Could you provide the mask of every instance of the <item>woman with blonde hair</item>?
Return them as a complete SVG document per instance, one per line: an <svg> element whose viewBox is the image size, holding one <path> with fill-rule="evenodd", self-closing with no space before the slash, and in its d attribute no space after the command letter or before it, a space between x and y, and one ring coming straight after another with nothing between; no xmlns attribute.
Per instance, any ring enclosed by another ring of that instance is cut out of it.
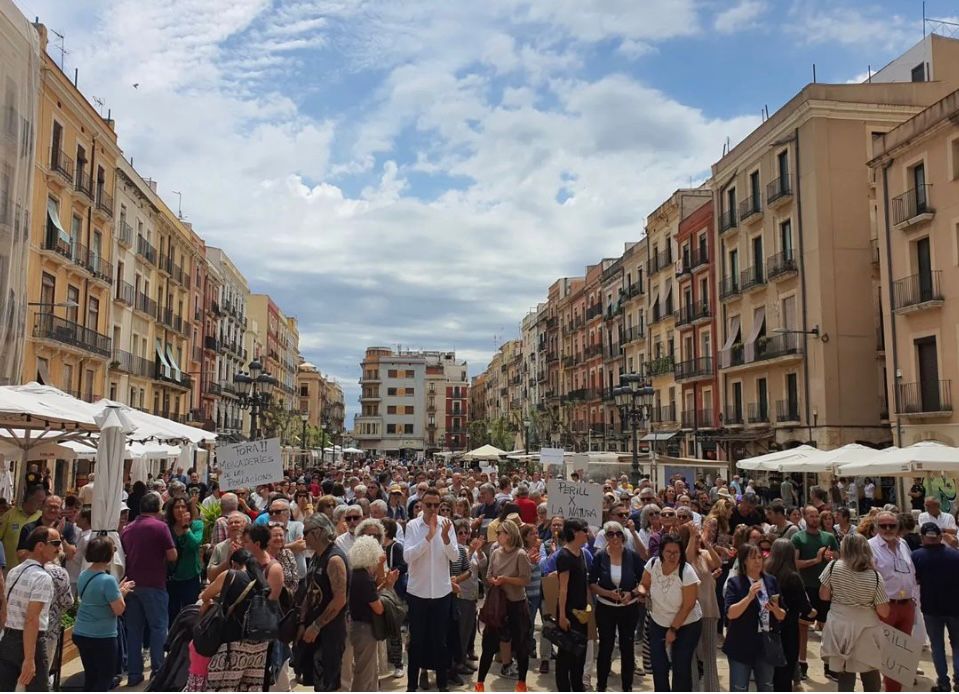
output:
<svg viewBox="0 0 959 694"><path fill-rule="evenodd" d="M357 537L349 553L349 564L352 570L352 578L349 594L349 607L351 619L350 640L353 651L353 666L352 691L375 691L379 690L378 677L378 643L374 635L372 626L374 615L382 615L385 608L377 592L383 588L392 588L399 576L398 570L385 571L386 555L379 540L370 534L364 534Z"/></svg>
<svg viewBox="0 0 959 694"><path fill-rule="evenodd" d="M821 655L830 670L838 675L838 691L854 691L857 672L861 677L864 691L880 691L881 682L880 669L884 638L880 619L889 616L889 606L882 577L873 567L873 554L865 535L856 533L846 536L842 541L839 559L830 562L820 576L819 598L832 602L822 635Z"/></svg>

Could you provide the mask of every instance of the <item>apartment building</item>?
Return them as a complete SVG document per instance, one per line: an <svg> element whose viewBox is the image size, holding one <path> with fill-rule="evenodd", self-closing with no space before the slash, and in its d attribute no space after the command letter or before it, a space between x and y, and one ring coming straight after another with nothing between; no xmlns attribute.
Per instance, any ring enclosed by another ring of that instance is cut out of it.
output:
<svg viewBox="0 0 959 694"><path fill-rule="evenodd" d="M624 311L626 298L625 259L621 257L605 264L600 283L604 318L601 325L602 365L598 387L599 404L593 407L590 416L591 421L590 428L602 442L598 447L604 450L621 450L623 430L619 423L618 410L611 394L612 388L619 386L619 377L625 370L623 343L625 331Z"/></svg>
<svg viewBox="0 0 959 694"><path fill-rule="evenodd" d="M23 368L23 348L27 331L24 319L27 309L27 270L29 257L33 184L37 157L45 158L34 149L35 116L38 104L41 57L36 31L9 1L0 5L0 81L5 85L1 105L4 114L0 128L0 167L3 172L3 184L0 188L0 385L19 382Z"/></svg>
<svg viewBox="0 0 959 694"><path fill-rule="evenodd" d="M263 346L259 353L253 353L260 358L265 370L279 382L273 392L273 401L288 410L294 410L298 405L296 382L299 361L299 337L296 319L285 315L278 306L268 295L252 293L248 299L248 311L250 320L255 323Z"/></svg>
<svg viewBox="0 0 959 694"><path fill-rule="evenodd" d="M220 403L229 398L237 399L237 388L233 381L219 378L225 361L225 346L219 337L222 312L219 302L222 281L219 269L209 262L204 248L203 271L198 272L195 279L200 290L194 310L196 340L192 352L193 362L201 379L201 386L194 395L199 407L192 410L192 418L207 428L217 429L221 423L219 416Z"/></svg>
<svg viewBox="0 0 959 694"><path fill-rule="evenodd" d="M523 416L529 418L531 412L536 410L540 402L539 383L538 376L540 363L539 358L540 327L545 325L540 321L540 315L538 310L531 310L522 320L520 328L520 341L522 353L522 361L521 376L523 380L523 390L522 394L523 404Z"/></svg>
<svg viewBox="0 0 959 694"><path fill-rule="evenodd" d="M948 88L940 82L845 85L810 84L712 166L717 245L719 358L724 434L715 438L733 460L772 446L811 440L824 449L855 441L888 442L888 425L881 417L883 391L877 362L876 333L879 326L875 279L870 271L872 257L869 161L873 140L944 96Z"/></svg>
<svg viewBox="0 0 959 694"><path fill-rule="evenodd" d="M959 382L959 153L959 91L955 91L898 126L872 138L871 182L875 185L876 254L873 258L879 266L881 292L880 351L881 388L891 407L891 428L895 445L906 446L920 440L932 439L955 445L959 442L959 419L953 410L953 393Z"/></svg>
<svg viewBox="0 0 959 694"><path fill-rule="evenodd" d="M342 388L331 377L323 375L314 364L303 362L298 365L297 382L297 389L299 400L299 413L307 413L309 426L322 430L331 436L333 432L340 433L344 431L344 401Z"/></svg>
<svg viewBox="0 0 959 694"><path fill-rule="evenodd" d="M678 256L676 262L679 304L676 319L680 359L674 367L675 382L680 385L682 448L685 455L699 457L715 457L715 440L704 435L718 428L720 413L714 313L716 298L715 264L709 261L714 256L713 207L711 194L702 201L700 197L691 198L692 205L703 202L680 220L676 240Z"/></svg>
<svg viewBox="0 0 959 694"><path fill-rule="evenodd" d="M210 297L209 306L211 317L216 316L219 320L219 332L215 352L220 355L215 380L221 384L221 397L218 401L214 414L216 430L225 433L241 433L249 429L244 423L244 415L234 383L235 374L246 371L251 360L250 353L244 343L245 333L248 329L247 302L250 292L246 279L222 248L206 246L207 271L218 279L219 291L215 297ZM211 374L211 382L215 379Z"/></svg>
<svg viewBox="0 0 959 694"><path fill-rule="evenodd" d="M28 326L22 369L23 381L37 380L91 401L103 397L107 383L107 369L112 356L109 315L114 277L112 258L116 164L120 154L112 121L102 118L46 52L47 29L38 24L41 59L36 146L37 158L34 172L30 227L27 291L29 310L25 312Z"/></svg>
<svg viewBox="0 0 959 694"><path fill-rule="evenodd" d="M428 453L445 448L468 445L469 387L466 361L457 359L454 352L392 350L385 347L369 347L361 365L361 412L354 420L353 435L361 448L376 454L411 456Z"/></svg>

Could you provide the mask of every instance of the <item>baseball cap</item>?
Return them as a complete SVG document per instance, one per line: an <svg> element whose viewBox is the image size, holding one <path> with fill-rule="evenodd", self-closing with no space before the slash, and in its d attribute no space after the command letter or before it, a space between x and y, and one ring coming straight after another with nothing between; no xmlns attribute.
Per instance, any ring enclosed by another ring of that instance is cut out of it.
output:
<svg viewBox="0 0 959 694"><path fill-rule="evenodd" d="M393 494L394 493L400 494L402 493L402 489L399 484L393 484L389 489L389 493Z"/></svg>
<svg viewBox="0 0 959 694"><path fill-rule="evenodd" d="M920 530L920 534L923 536L932 537L939 537L942 533L941 528L934 522L928 521L923 523Z"/></svg>

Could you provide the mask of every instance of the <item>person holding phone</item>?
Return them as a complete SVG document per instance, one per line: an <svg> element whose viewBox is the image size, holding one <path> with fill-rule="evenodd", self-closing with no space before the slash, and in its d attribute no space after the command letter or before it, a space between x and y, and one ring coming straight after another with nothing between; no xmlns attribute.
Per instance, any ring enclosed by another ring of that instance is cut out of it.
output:
<svg viewBox="0 0 959 694"><path fill-rule="evenodd" d="M786 614L779 603L780 598L778 583L774 577L764 572L764 559L758 545L748 543L740 546L738 552L739 574L730 578L726 585L724 596L725 613L728 620L728 631L722 648L729 662L730 690L736 692L748 692L751 678L755 677L758 691L773 691L773 677L776 664L765 647L767 635L779 633L780 623L785 620Z"/></svg>

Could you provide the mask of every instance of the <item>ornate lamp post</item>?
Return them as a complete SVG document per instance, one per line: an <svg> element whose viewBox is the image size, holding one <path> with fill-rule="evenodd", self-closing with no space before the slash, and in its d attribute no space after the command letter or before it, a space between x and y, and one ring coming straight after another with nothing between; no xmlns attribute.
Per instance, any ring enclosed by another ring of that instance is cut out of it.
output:
<svg viewBox="0 0 959 694"><path fill-rule="evenodd" d="M300 413L300 417L302 424L301 445L304 461L304 466L306 466L307 460L307 453L308 449L307 440L307 428L309 417L309 413L305 411Z"/></svg>
<svg viewBox="0 0 959 694"><path fill-rule="evenodd" d="M647 421L647 428L651 423L650 411L655 391L639 374L625 374L620 377L621 386L613 390L614 399L621 412L621 419L629 418L632 429L632 446L631 485L638 485L640 478L640 471L638 457L638 424L641 419ZM655 446L652 444L652 464L655 468Z"/></svg>
<svg viewBox="0 0 959 694"><path fill-rule="evenodd" d="M243 409L249 409L251 416L251 428L250 437L254 440L259 437L258 418L264 408L268 406L272 398L272 390L279 382L268 373L264 372L261 362L255 358L249 365L249 373L242 372L236 374L234 378L240 398L239 407Z"/></svg>

